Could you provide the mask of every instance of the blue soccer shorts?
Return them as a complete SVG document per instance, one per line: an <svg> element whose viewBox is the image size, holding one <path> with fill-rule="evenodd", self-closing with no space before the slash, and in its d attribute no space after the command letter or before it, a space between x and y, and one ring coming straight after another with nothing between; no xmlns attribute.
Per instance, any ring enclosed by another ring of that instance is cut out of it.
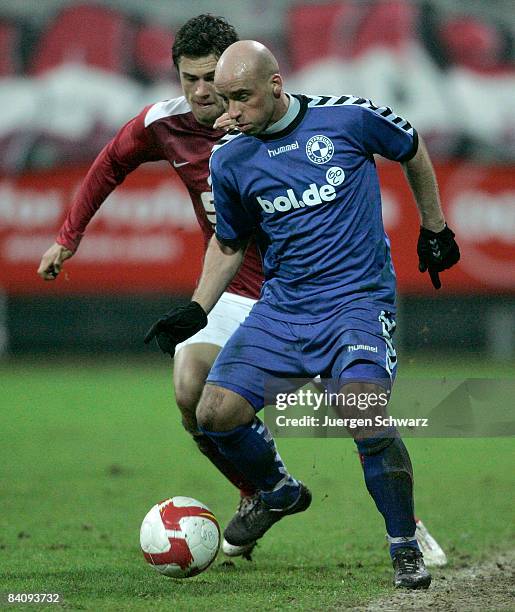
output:
<svg viewBox="0 0 515 612"><path fill-rule="evenodd" d="M302 384L291 379L311 379L318 375L328 381L327 386L331 392L337 392L346 382L371 382L386 381L388 387L392 384L395 376L397 360L392 337L396 326L392 313L370 302L351 305L332 317L315 323L299 324L272 319L252 311L228 341L218 356L208 376L207 383L230 389L242 396L258 411L265 405L265 393L269 397L279 389L283 392L293 391ZM275 389L270 389L270 385L275 385Z"/></svg>

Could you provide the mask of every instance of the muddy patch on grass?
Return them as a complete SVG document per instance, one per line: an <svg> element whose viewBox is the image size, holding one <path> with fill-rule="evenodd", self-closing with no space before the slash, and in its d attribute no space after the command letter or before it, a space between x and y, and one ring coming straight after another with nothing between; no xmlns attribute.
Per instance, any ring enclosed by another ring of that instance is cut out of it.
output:
<svg viewBox="0 0 515 612"><path fill-rule="evenodd" d="M497 555L490 561L479 564L473 564L459 569L431 568L433 579L431 586L427 591L397 591L390 596L379 599L359 608L359 612L401 612L406 611L415 612L472 612L515 611L515 550Z"/></svg>

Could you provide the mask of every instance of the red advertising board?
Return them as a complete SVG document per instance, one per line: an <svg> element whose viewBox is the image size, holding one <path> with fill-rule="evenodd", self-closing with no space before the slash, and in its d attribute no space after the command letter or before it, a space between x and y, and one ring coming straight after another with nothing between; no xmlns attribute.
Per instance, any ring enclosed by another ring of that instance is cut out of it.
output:
<svg viewBox="0 0 515 612"><path fill-rule="evenodd" d="M487 166L458 163L435 166L442 203L448 224L455 231L461 254L461 260L457 265L442 274L442 293L515 293L515 166ZM426 274L420 274L417 269L416 246L418 235L419 221L414 201L398 164L389 163L382 166L380 172L383 197L383 205L385 226L391 240L393 257L400 291L404 293L424 293L433 291Z"/></svg>
<svg viewBox="0 0 515 612"><path fill-rule="evenodd" d="M11 294L43 293L62 294L68 293L91 294L108 292L123 293L158 292L162 293L189 292L194 287L200 271L203 252L203 242L188 194L174 172L166 168L158 170L140 168L109 196L91 222L77 252L65 265L62 274L54 281L43 281L35 274L42 255L53 242L75 191L86 172L86 168L29 174L0 180L0 288Z"/></svg>
<svg viewBox="0 0 515 612"><path fill-rule="evenodd" d="M203 243L187 193L174 172L162 166L157 169L143 167L131 175L107 200L92 221L76 255L65 266L65 270L56 281L44 282L35 274L41 255L52 243L86 168L59 170L0 179L0 289L10 294L123 293L157 292L162 293L189 293L194 287L200 271ZM515 168L455 164L436 167L444 207L449 224L455 230L462 252L462 260L454 269L444 272L442 293L514 293L515 287ZM416 251L419 222L416 207L398 164L385 163L380 166L385 227L390 237L400 292L420 293L433 291L427 276L418 273Z"/></svg>

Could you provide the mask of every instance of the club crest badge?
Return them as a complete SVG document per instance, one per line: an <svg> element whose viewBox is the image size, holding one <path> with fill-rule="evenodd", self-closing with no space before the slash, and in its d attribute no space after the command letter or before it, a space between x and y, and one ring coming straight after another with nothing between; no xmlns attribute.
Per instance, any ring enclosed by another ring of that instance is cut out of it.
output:
<svg viewBox="0 0 515 612"><path fill-rule="evenodd" d="M311 137L306 144L306 155L314 164L323 164L329 161L333 157L334 151L334 146L331 140L327 137L323 135L316 135Z"/></svg>

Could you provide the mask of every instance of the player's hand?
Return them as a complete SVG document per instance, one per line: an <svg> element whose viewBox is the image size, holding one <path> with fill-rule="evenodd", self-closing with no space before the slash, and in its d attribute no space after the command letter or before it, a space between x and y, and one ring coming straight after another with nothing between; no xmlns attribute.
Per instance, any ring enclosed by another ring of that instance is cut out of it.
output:
<svg viewBox="0 0 515 612"><path fill-rule="evenodd" d="M455 265L460 259L460 253L458 245L454 239L455 235L447 225L439 232L434 232L421 226L417 247L417 251L419 259L419 268L420 272L428 271L433 285L438 290L441 286L441 282L439 277L439 273Z"/></svg>
<svg viewBox="0 0 515 612"><path fill-rule="evenodd" d="M147 345L154 337L163 353L169 353L173 358L177 344L189 338L202 329L207 325L208 321L206 313L202 307L196 302L192 301L184 306L178 306L173 308L156 322L152 326L145 336L144 341Z"/></svg>
<svg viewBox="0 0 515 612"><path fill-rule="evenodd" d="M61 271L63 262L73 256L73 252L58 243L54 243L43 255L37 272L42 279L47 280L54 280Z"/></svg>
<svg viewBox="0 0 515 612"><path fill-rule="evenodd" d="M214 129L222 130L227 132L230 131L236 127L236 121L230 118L228 113L224 113L215 121L214 125Z"/></svg>

